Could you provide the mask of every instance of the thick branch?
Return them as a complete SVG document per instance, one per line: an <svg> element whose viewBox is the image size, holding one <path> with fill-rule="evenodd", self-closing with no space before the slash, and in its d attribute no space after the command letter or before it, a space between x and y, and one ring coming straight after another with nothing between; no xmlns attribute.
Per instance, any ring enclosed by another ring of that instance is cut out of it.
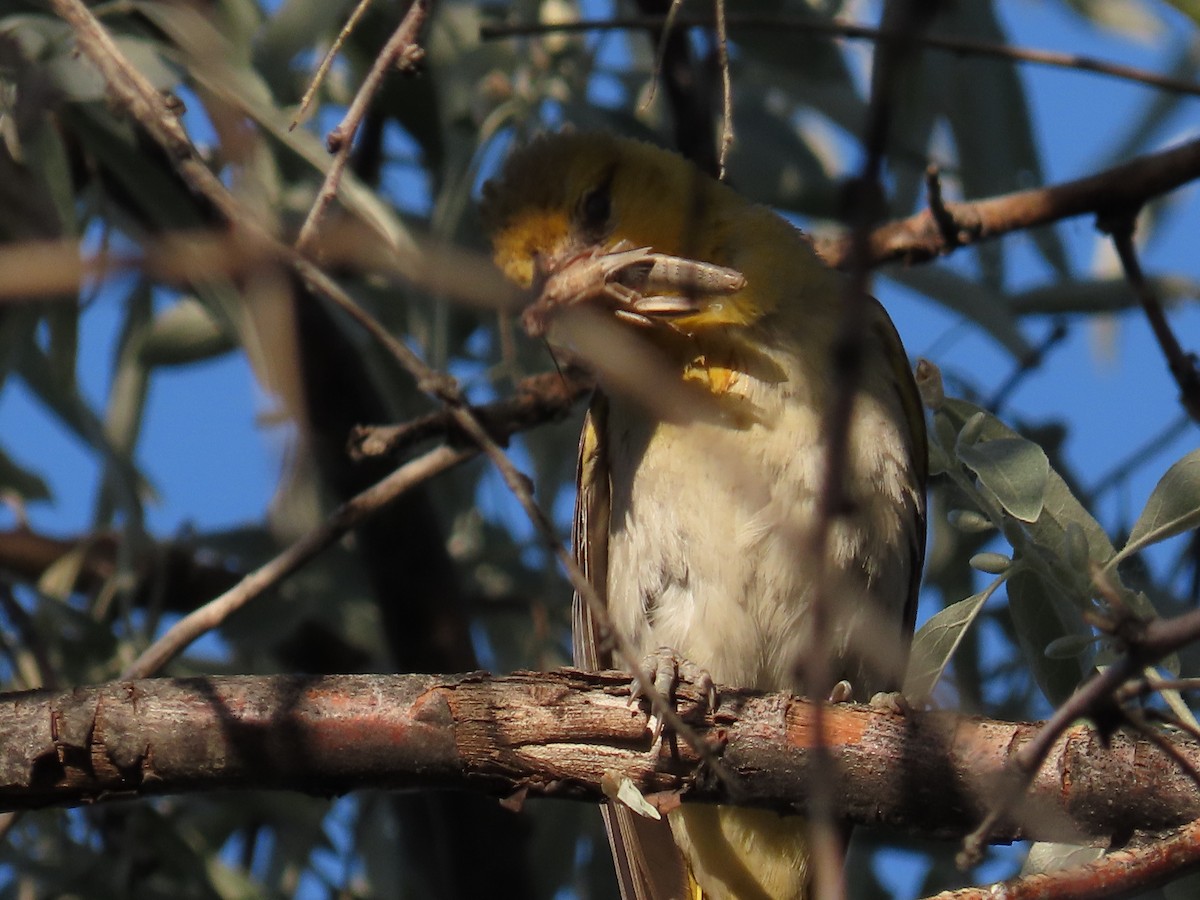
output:
<svg viewBox="0 0 1200 900"><path fill-rule="evenodd" d="M646 795L682 793L685 800L730 802L793 811L803 808L813 755L812 703L784 695L723 692L718 713L699 719L695 694L682 689L683 714L714 747L734 782L730 789L697 766L695 753L680 742L677 759L667 745L653 751L645 713L628 706L629 678L622 674L566 671L505 676L299 676L168 679L115 683L60 693L45 691L3 695L0 808L11 810L198 790L269 788L330 795L358 788L458 788L494 794L600 800L604 776L629 777ZM825 737L835 770L836 813L855 823L883 825L936 838L968 832L990 804L1007 758L1028 742L1038 727L930 712L899 716L860 706L840 705L825 708ZM1056 745L1025 799L991 837L998 841L1031 838L1108 844L1137 830L1160 831L1200 817L1200 801L1187 774L1152 743L1116 734L1107 748L1090 728L1075 725ZM1177 751L1200 766L1200 743L1175 737Z"/></svg>

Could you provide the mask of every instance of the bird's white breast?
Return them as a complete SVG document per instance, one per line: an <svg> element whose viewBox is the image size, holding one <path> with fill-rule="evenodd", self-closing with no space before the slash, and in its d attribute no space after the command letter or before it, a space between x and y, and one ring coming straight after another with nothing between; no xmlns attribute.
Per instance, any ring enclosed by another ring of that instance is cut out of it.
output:
<svg viewBox="0 0 1200 900"><path fill-rule="evenodd" d="M740 373L730 388L759 412L750 426L707 420L660 422L615 397L610 401L607 434L613 491L609 542L608 603L615 627L643 654L665 645L708 671L718 683L766 689L802 690L797 670L810 639L806 627L814 589L813 529L825 458L820 439L824 413L813 391L795 387L812 381L785 353L776 359L789 378L768 383ZM911 568L912 475L898 402L890 408L877 397L888 392L862 393L856 404L847 486L852 510L836 520L829 535L830 658L836 678L849 678L859 699L899 684L899 673L882 671L871 651L898 645Z"/></svg>

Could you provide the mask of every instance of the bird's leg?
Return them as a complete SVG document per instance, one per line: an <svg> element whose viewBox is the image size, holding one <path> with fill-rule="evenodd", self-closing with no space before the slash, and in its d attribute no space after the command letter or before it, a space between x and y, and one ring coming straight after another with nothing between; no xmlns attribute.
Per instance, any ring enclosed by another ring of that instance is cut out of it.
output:
<svg viewBox="0 0 1200 900"><path fill-rule="evenodd" d="M635 704L646 698L652 707L650 723L655 746L668 730L662 717L655 709L655 700L675 707L677 687L685 681L694 685L700 693L702 700L702 713L717 709L718 699L715 683L709 672L667 647L661 647L643 658L635 677L630 703ZM650 687L643 683L643 677L647 678Z"/></svg>

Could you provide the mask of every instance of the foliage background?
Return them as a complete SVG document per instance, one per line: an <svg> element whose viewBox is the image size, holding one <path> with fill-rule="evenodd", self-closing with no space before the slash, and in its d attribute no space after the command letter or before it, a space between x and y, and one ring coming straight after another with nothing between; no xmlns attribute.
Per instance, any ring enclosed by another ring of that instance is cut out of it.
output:
<svg viewBox="0 0 1200 900"><path fill-rule="evenodd" d="M110 680L158 630L318 522L324 510L381 474L348 464L340 450L351 424L404 419L428 407L409 380L357 331L286 278L222 273L182 291L135 270L89 280L77 293L0 299L0 486L12 501L0 542L0 675L7 690ZM6 896L532 896L613 896L608 857L592 809L543 803L517 816L470 797L362 794L332 802L282 795L210 796L28 815L12 824L0 854L0 888ZM1160 475L1196 443L1160 354L1102 236L1083 218L961 251L936 264L880 270L875 286L910 348L940 365L950 391L988 408L1038 443L1119 547ZM553 667L568 662L568 591L495 474L477 462L427 485L193 648L170 672L443 671ZM372 108L352 158L357 193L345 212L427 240L483 248L473 208L479 186L513 140L565 122L672 141L672 113L661 89L646 105L655 45L643 30L481 41L481 24L636 15L632 5L554 0L498 5L442 0L431 7L420 76L391 75ZM305 125L287 130L316 64L350 11L348 3L223 1L191 6L134 0L95 7L139 69L183 101L188 132L243 201L289 238L309 209L327 157L322 144L404 9L377 2L351 36ZM1197 99L1092 75L927 51L898 111L888 170L889 214L898 218L923 207L922 170L936 160L949 197L973 199L1080 176L1195 133ZM130 256L163 231L217 226L213 211L188 193L167 161L105 101L104 86L42 3L0 2L0 239L10 245L61 237ZM871 45L774 29L733 31L735 143L729 178L742 192L785 211L818 236L836 228L841 184L856 168ZM1195 80L1199 49L1195 22L1166 3L947 3L931 31L1095 55ZM543 348L522 338L507 318L385 275L346 269L335 274L367 308L482 401L503 395L517 376L552 366ZM1002 588L967 631L934 698L942 705L1009 718L1043 717L1052 707L1045 656L1023 649ZM865 834L852 873L852 897L909 896L1014 872L1024 851L997 849L977 872L956 872L950 846L917 845L900 835ZM1189 350L1198 345L1195 238L1200 220L1190 187L1150 205L1139 219L1143 264L1172 304L1172 324ZM980 548L1011 553L1005 541L947 528L945 482L934 493L930 562L921 620L988 583L967 561ZM511 451L566 534L572 499L576 417L517 438ZM1184 537L1142 554L1122 573L1165 614L1197 603L1197 541ZM742 2L730 11L878 19L876 3ZM703 89L715 85L711 39L693 31L690 44Z"/></svg>

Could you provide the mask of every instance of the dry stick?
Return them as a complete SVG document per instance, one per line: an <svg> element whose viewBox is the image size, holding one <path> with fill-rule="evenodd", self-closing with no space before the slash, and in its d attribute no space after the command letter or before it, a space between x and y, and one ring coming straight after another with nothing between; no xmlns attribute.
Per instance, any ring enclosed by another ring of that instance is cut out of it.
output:
<svg viewBox="0 0 1200 900"><path fill-rule="evenodd" d="M722 124L720 146L718 155L719 169L719 180L725 181L728 155L734 141L733 106L726 17L725 0L714 0L716 42L722 85Z"/></svg>
<svg viewBox="0 0 1200 900"><path fill-rule="evenodd" d="M1167 321L1160 301L1144 277L1133 242L1134 213L1120 213L1115 215L1102 215L1098 220L1098 227L1111 235L1127 280L1138 298L1165 357L1170 371L1180 389L1180 400L1185 409L1195 422L1200 423L1200 372L1195 355L1184 351Z"/></svg>
<svg viewBox="0 0 1200 900"><path fill-rule="evenodd" d="M311 255L321 219L336 193L353 144L353 138L385 76L393 66L404 69L414 64L421 58L422 52L416 44L416 38L427 14L428 0L415 0L372 65L341 122L327 136L327 146L334 156L318 194L301 228L296 243L296 248L307 255Z"/></svg>
<svg viewBox="0 0 1200 900"><path fill-rule="evenodd" d="M683 4L683 0L672 0L665 16L655 17L660 34L651 71L652 76L646 96L639 109L641 113L647 112L655 96L658 83L664 69L667 41L674 27ZM486 38L488 26L481 26L481 37ZM646 25L650 28L656 26Z"/></svg>
<svg viewBox="0 0 1200 900"><path fill-rule="evenodd" d="M472 407L472 411L488 431L500 440L519 432L564 417L594 386L593 379L576 370L569 369L561 372L546 372L526 377L517 382L511 395L485 405ZM398 455L421 441L449 435L451 442L462 437L448 411L444 408L398 425L359 426L352 431L348 444L348 451L354 460Z"/></svg>
<svg viewBox="0 0 1200 900"><path fill-rule="evenodd" d="M369 6L372 0L360 0L341 30L320 64L302 98L300 106L295 117L289 126L289 131L294 130L306 114L317 91L324 80L333 61Z"/></svg>
<svg viewBox="0 0 1200 900"><path fill-rule="evenodd" d="M170 628L120 674L120 681L147 677L160 669L194 640L217 627L235 612L294 572L349 531L354 526L416 485L476 455L476 448L458 449L440 446L401 467L383 479L339 506L325 521L264 565L247 575L234 587L185 616Z"/></svg>
<svg viewBox="0 0 1200 900"><path fill-rule="evenodd" d="M959 55L974 55L1093 73L1138 83L1176 93L1200 95L1200 84L1134 67L1113 63L1087 56L998 44L972 39L923 33L913 39L922 46ZM728 25L739 28L758 28L806 32L850 39L859 39L883 42L902 40L903 36L893 29L881 29L837 19L823 21L808 17L735 14L728 17ZM628 30L662 26L662 16L644 16L547 24L489 25L481 27L480 34L484 39L535 35L549 33L571 33L600 30ZM706 17L678 17L677 24L681 27L713 27L713 19Z"/></svg>

